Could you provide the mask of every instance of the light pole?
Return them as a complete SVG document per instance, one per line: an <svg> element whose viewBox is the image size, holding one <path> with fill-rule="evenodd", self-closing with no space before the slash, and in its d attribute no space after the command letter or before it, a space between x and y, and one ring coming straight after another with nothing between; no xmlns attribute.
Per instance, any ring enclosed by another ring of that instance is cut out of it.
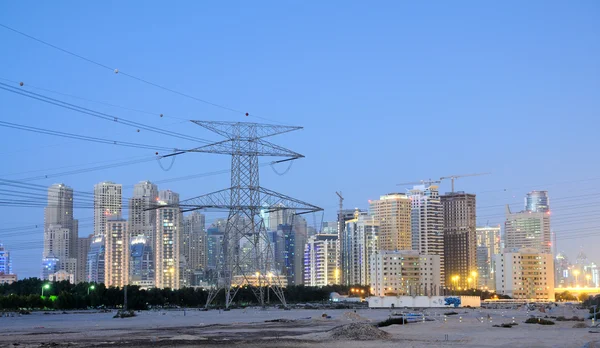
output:
<svg viewBox="0 0 600 348"><path fill-rule="evenodd" d="M42 297L44 297L44 290L50 289L50 284L44 284L42 287Z"/></svg>
<svg viewBox="0 0 600 348"><path fill-rule="evenodd" d="M578 276L580 272L578 270L574 270L573 273L575 276L575 286L579 285L578 284Z"/></svg>
<svg viewBox="0 0 600 348"><path fill-rule="evenodd" d="M95 290L95 285L92 285L88 287L88 297L90 294L90 290Z"/></svg>

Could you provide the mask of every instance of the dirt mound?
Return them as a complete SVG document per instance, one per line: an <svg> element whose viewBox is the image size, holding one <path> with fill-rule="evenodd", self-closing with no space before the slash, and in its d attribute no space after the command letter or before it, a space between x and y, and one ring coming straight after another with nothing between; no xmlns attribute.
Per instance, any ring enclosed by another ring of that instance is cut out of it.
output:
<svg viewBox="0 0 600 348"><path fill-rule="evenodd" d="M369 319L361 316L355 312L345 312L343 315L344 318L348 320L355 321L370 321Z"/></svg>
<svg viewBox="0 0 600 348"><path fill-rule="evenodd" d="M576 323L573 327L574 328L586 328L590 327L586 324L582 322L580 322Z"/></svg>
<svg viewBox="0 0 600 348"><path fill-rule="evenodd" d="M352 323L350 324L344 325L336 327L330 331L331 338L338 340L381 340L388 339L392 336L390 334L377 328L371 324L363 323Z"/></svg>

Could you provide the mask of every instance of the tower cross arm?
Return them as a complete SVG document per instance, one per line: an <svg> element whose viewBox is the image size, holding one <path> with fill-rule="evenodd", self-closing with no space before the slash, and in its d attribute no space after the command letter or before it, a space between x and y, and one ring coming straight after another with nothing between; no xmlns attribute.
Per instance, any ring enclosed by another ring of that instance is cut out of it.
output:
<svg viewBox="0 0 600 348"><path fill-rule="evenodd" d="M249 156L271 156L280 157L301 158L305 156L262 139L258 139L247 142L248 146L235 146L236 140L232 140L228 139L223 141L187 150L183 150L181 151L193 152L197 152L234 155Z"/></svg>
<svg viewBox="0 0 600 348"><path fill-rule="evenodd" d="M204 121L196 120L192 122L216 133L228 139L260 139L297 130L301 129L304 127L294 126L290 126L267 124L262 124L246 122L235 122L213 121Z"/></svg>

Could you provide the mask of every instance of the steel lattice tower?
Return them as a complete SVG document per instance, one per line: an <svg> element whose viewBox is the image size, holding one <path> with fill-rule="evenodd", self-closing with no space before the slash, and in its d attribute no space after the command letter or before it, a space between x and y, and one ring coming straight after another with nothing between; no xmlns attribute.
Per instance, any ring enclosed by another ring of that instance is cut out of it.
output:
<svg viewBox="0 0 600 348"><path fill-rule="evenodd" d="M228 209L229 213L223 238L223 262L218 262L213 285L209 292L207 306L212 302L221 289L225 289L226 299L226 309L230 306L242 282L250 284L249 278L255 278L257 285L252 288L260 304L265 305L265 288L271 288L285 307L286 303L280 273L275 264L273 249L262 218L261 211L273 212L286 209L294 210L297 215L323 210L321 208L267 189L260 186L258 156L286 157L281 162L302 158L302 155L269 142L264 138L301 129L302 127L283 126L266 124L233 122L201 121L191 121L226 138L225 140L187 151L231 155L231 187L194 198L181 201L179 205L183 211L203 209Z"/></svg>

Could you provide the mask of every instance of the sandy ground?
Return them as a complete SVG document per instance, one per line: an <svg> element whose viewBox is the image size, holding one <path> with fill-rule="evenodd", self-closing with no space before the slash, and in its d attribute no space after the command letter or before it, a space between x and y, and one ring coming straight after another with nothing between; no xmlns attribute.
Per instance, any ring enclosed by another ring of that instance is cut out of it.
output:
<svg viewBox="0 0 600 348"><path fill-rule="evenodd" d="M35 313L18 317L0 318L0 347L206 347L292 347L296 348L311 347L343 348L434 347L600 347L600 328L573 329L574 322L558 322L552 326L522 323L529 315L550 316L574 316L587 317L587 312L559 307L547 313L533 312L529 313L525 310L447 309L425 310L427 320L405 325L394 325L382 329L392 335L389 340L359 341L334 340L330 336L329 330L341 325L359 321L376 322L387 319L392 311L383 309L369 309L357 310L357 315L347 310L325 310L331 319L322 319L323 310L293 310L289 311L252 309L221 312L215 310L206 312L194 310L182 311L152 311L140 312L136 318L113 319L114 313L75 312L51 314ZM512 328L494 328L493 324L510 323L513 317L519 325ZM453 310L460 314L444 317L443 313ZM264 322L272 319L288 319L282 322ZM591 325L591 320L586 320L585 324Z"/></svg>

